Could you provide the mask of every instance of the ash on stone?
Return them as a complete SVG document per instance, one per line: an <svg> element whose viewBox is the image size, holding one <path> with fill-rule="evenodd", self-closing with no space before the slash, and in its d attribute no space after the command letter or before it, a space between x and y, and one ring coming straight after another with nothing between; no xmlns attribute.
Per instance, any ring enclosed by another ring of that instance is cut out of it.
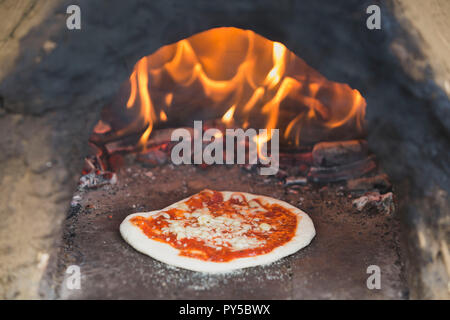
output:
<svg viewBox="0 0 450 320"><path fill-rule="evenodd" d="M117 178L116 174L112 172L107 172L97 171L95 172L91 172L82 176L80 179L78 189L81 190L87 189L96 188L109 184L116 184L117 182Z"/></svg>
<svg viewBox="0 0 450 320"><path fill-rule="evenodd" d="M389 192L385 194L381 194L377 192L367 192L366 194L352 201L353 206L360 212L361 212L365 209L370 212L374 211L378 213L379 212L389 215L393 213L395 209L393 198L393 193Z"/></svg>

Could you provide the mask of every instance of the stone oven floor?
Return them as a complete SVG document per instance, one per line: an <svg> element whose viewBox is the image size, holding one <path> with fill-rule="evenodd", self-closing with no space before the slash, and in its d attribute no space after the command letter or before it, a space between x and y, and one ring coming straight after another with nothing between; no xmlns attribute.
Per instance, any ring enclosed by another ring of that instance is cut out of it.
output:
<svg viewBox="0 0 450 320"><path fill-rule="evenodd" d="M352 200L342 187L336 186L319 187L307 186L285 187L276 179L249 173L238 167L215 166L204 169L192 166L176 166L169 165L153 168L146 168L139 165L130 165L118 172L118 183L81 193L80 206L71 209L65 224L63 237L58 253L52 257L41 285L41 292L44 298L76 299L403 299L408 298L400 247L398 222L394 217L366 212L358 213L352 206ZM315 225L317 234L310 245L302 250L271 265L251 268L223 275L211 275L170 267L136 251L121 238L118 227L126 216L132 213L159 209L193 194L205 188L249 192L275 197L297 206L309 214ZM65 271L69 265L79 265L81 273L81 289L68 290L64 282ZM381 270L381 289L369 290L366 285L369 265L378 265Z"/></svg>

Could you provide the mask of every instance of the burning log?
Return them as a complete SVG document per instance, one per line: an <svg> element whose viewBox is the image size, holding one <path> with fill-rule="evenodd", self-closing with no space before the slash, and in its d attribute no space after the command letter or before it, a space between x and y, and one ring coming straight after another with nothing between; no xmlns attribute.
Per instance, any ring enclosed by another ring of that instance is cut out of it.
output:
<svg viewBox="0 0 450 320"><path fill-rule="evenodd" d="M366 190L377 189L383 192L390 190L392 186L387 175L383 173L384 174L380 174L370 177L366 177L349 180L347 182L347 188L350 190Z"/></svg>
<svg viewBox="0 0 450 320"><path fill-rule="evenodd" d="M179 128L165 128L152 131L151 135L146 144L147 148L155 146L158 146L172 142L171 141L171 136L173 132L174 131L178 129L183 129L188 130L191 135L193 135L193 131L194 131L192 127L181 127Z"/></svg>
<svg viewBox="0 0 450 320"><path fill-rule="evenodd" d="M114 142L124 140L128 138L133 139L138 139L139 136L142 135L146 128L141 128L127 127L126 130L113 130L105 131L101 130L99 131L94 130L89 139L90 142L96 145L105 145ZM103 123L101 127L105 126ZM104 123L102 120L99 121ZM96 129L98 125L97 123Z"/></svg>
<svg viewBox="0 0 450 320"><path fill-rule="evenodd" d="M312 160L314 165L318 167L330 167L343 165L364 159L368 156L368 151L367 142L364 140L351 140L347 141L327 142L316 143L312 151Z"/></svg>
<svg viewBox="0 0 450 320"><path fill-rule="evenodd" d="M312 154L311 152L300 152L296 153L280 153L280 157L279 162L280 160L280 165L290 166L302 164L305 164L309 166L311 165L313 161Z"/></svg>
<svg viewBox="0 0 450 320"><path fill-rule="evenodd" d="M78 184L78 189L81 190L88 188L95 188L100 187L107 184L115 184L117 181L117 177L115 173L106 170L103 162L101 158L102 154L101 152L96 155L93 155L85 158L84 166L81 177ZM95 145L91 145L91 147L95 147Z"/></svg>
<svg viewBox="0 0 450 320"><path fill-rule="evenodd" d="M377 213L381 212L389 215L390 214L394 213L395 209L393 198L393 193L389 192L385 194L381 194L377 192L369 192L359 198L355 199L352 203L355 208L361 213L364 209L367 209L369 213L373 212Z"/></svg>
<svg viewBox="0 0 450 320"><path fill-rule="evenodd" d="M166 164L169 160L169 152L168 150L164 150L160 147L158 146L145 151L145 152L138 154L136 158L137 161L146 164L154 166L159 165Z"/></svg>
<svg viewBox="0 0 450 320"><path fill-rule="evenodd" d="M108 167L107 163L105 162L103 158L104 158L105 150L100 147L90 142L89 145L90 150L89 154L84 160L84 165L83 169L82 174L86 174L95 170L107 171Z"/></svg>
<svg viewBox="0 0 450 320"><path fill-rule="evenodd" d="M376 168L375 156L371 155L365 159L342 165L330 167L311 167L308 173L307 177L309 181L317 183L325 183L343 181L360 177L365 174L369 173Z"/></svg>
<svg viewBox="0 0 450 320"><path fill-rule="evenodd" d="M117 153L131 153L136 151L138 147L136 142L138 137L138 135L133 135L135 136L128 136L116 141L109 142L104 145L107 154L110 155Z"/></svg>
<svg viewBox="0 0 450 320"><path fill-rule="evenodd" d="M137 138L140 136L137 135L133 136L128 136L123 139L115 141L110 142L104 145L108 154L121 153L127 153L138 152L142 147L137 144ZM150 148L168 144L171 142L171 138L172 132L179 128L163 128L152 131L150 138L146 141L145 148ZM188 127L183 127L179 129L186 129L192 134L194 128Z"/></svg>

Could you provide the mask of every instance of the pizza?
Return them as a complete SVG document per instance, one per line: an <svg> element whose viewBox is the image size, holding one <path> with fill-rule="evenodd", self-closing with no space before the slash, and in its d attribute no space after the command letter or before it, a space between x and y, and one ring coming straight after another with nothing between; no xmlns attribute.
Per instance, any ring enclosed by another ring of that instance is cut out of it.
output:
<svg viewBox="0 0 450 320"><path fill-rule="evenodd" d="M205 190L160 210L149 212L132 214L126 217L120 226L120 232L125 241L137 250L167 264L182 268L201 272L216 273L228 272L237 269L268 264L296 252L309 244L315 235L315 229L312 221L308 215L299 209L285 202L269 197L240 192Z"/></svg>

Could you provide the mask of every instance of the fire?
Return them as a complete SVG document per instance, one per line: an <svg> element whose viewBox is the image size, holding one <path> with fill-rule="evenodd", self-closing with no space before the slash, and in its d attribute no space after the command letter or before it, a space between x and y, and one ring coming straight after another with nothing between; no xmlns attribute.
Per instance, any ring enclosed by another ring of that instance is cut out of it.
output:
<svg viewBox="0 0 450 320"><path fill-rule="evenodd" d="M168 93L167 95L166 93L165 99L165 103L167 107L171 107L170 106L172 103L173 95L172 93Z"/></svg>
<svg viewBox="0 0 450 320"><path fill-rule="evenodd" d="M167 121L167 116L165 112L161 110L160 113L160 120L163 122Z"/></svg>
<svg viewBox="0 0 450 320"><path fill-rule="evenodd" d="M148 66L147 57L145 57L139 61L137 67L137 73L139 92L139 96L141 103L141 111L140 115L141 117L147 125L147 127L145 131L142 135L139 141L139 144L145 147L146 143L151 132L153 128L153 122L155 118L155 114L154 110L148 89Z"/></svg>
<svg viewBox="0 0 450 320"><path fill-rule="evenodd" d="M233 120L233 117L236 107L234 104L222 117L222 119L221 119L223 123L228 124Z"/></svg>
<svg viewBox="0 0 450 320"><path fill-rule="evenodd" d="M267 75L266 80L265 78L264 84L270 89L276 86L279 82L284 73L284 67L286 48L283 44L274 41L273 46L273 62L274 66Z"/></svg>
<svg viewBox="0 0 450 320"><path fill-rule="evenodd" d="M186 124L199 117L205 119L220 118L226 126L263 128L272 129L279 128L282 137L286 143L297 146L314 142L345 137L354 138L363 133L366 102L359 92L345 84L329 81L309 66L281 43L271 41L249 30L225 27L209 30L160 48L154 53L141 59L136 65L126 87L126 109L139 114L133 124L140 123L143 132L138 143L144 148L154 127L163 123L174 125ZM270 137L259 137L258 141L267 141Z"/></svg>

